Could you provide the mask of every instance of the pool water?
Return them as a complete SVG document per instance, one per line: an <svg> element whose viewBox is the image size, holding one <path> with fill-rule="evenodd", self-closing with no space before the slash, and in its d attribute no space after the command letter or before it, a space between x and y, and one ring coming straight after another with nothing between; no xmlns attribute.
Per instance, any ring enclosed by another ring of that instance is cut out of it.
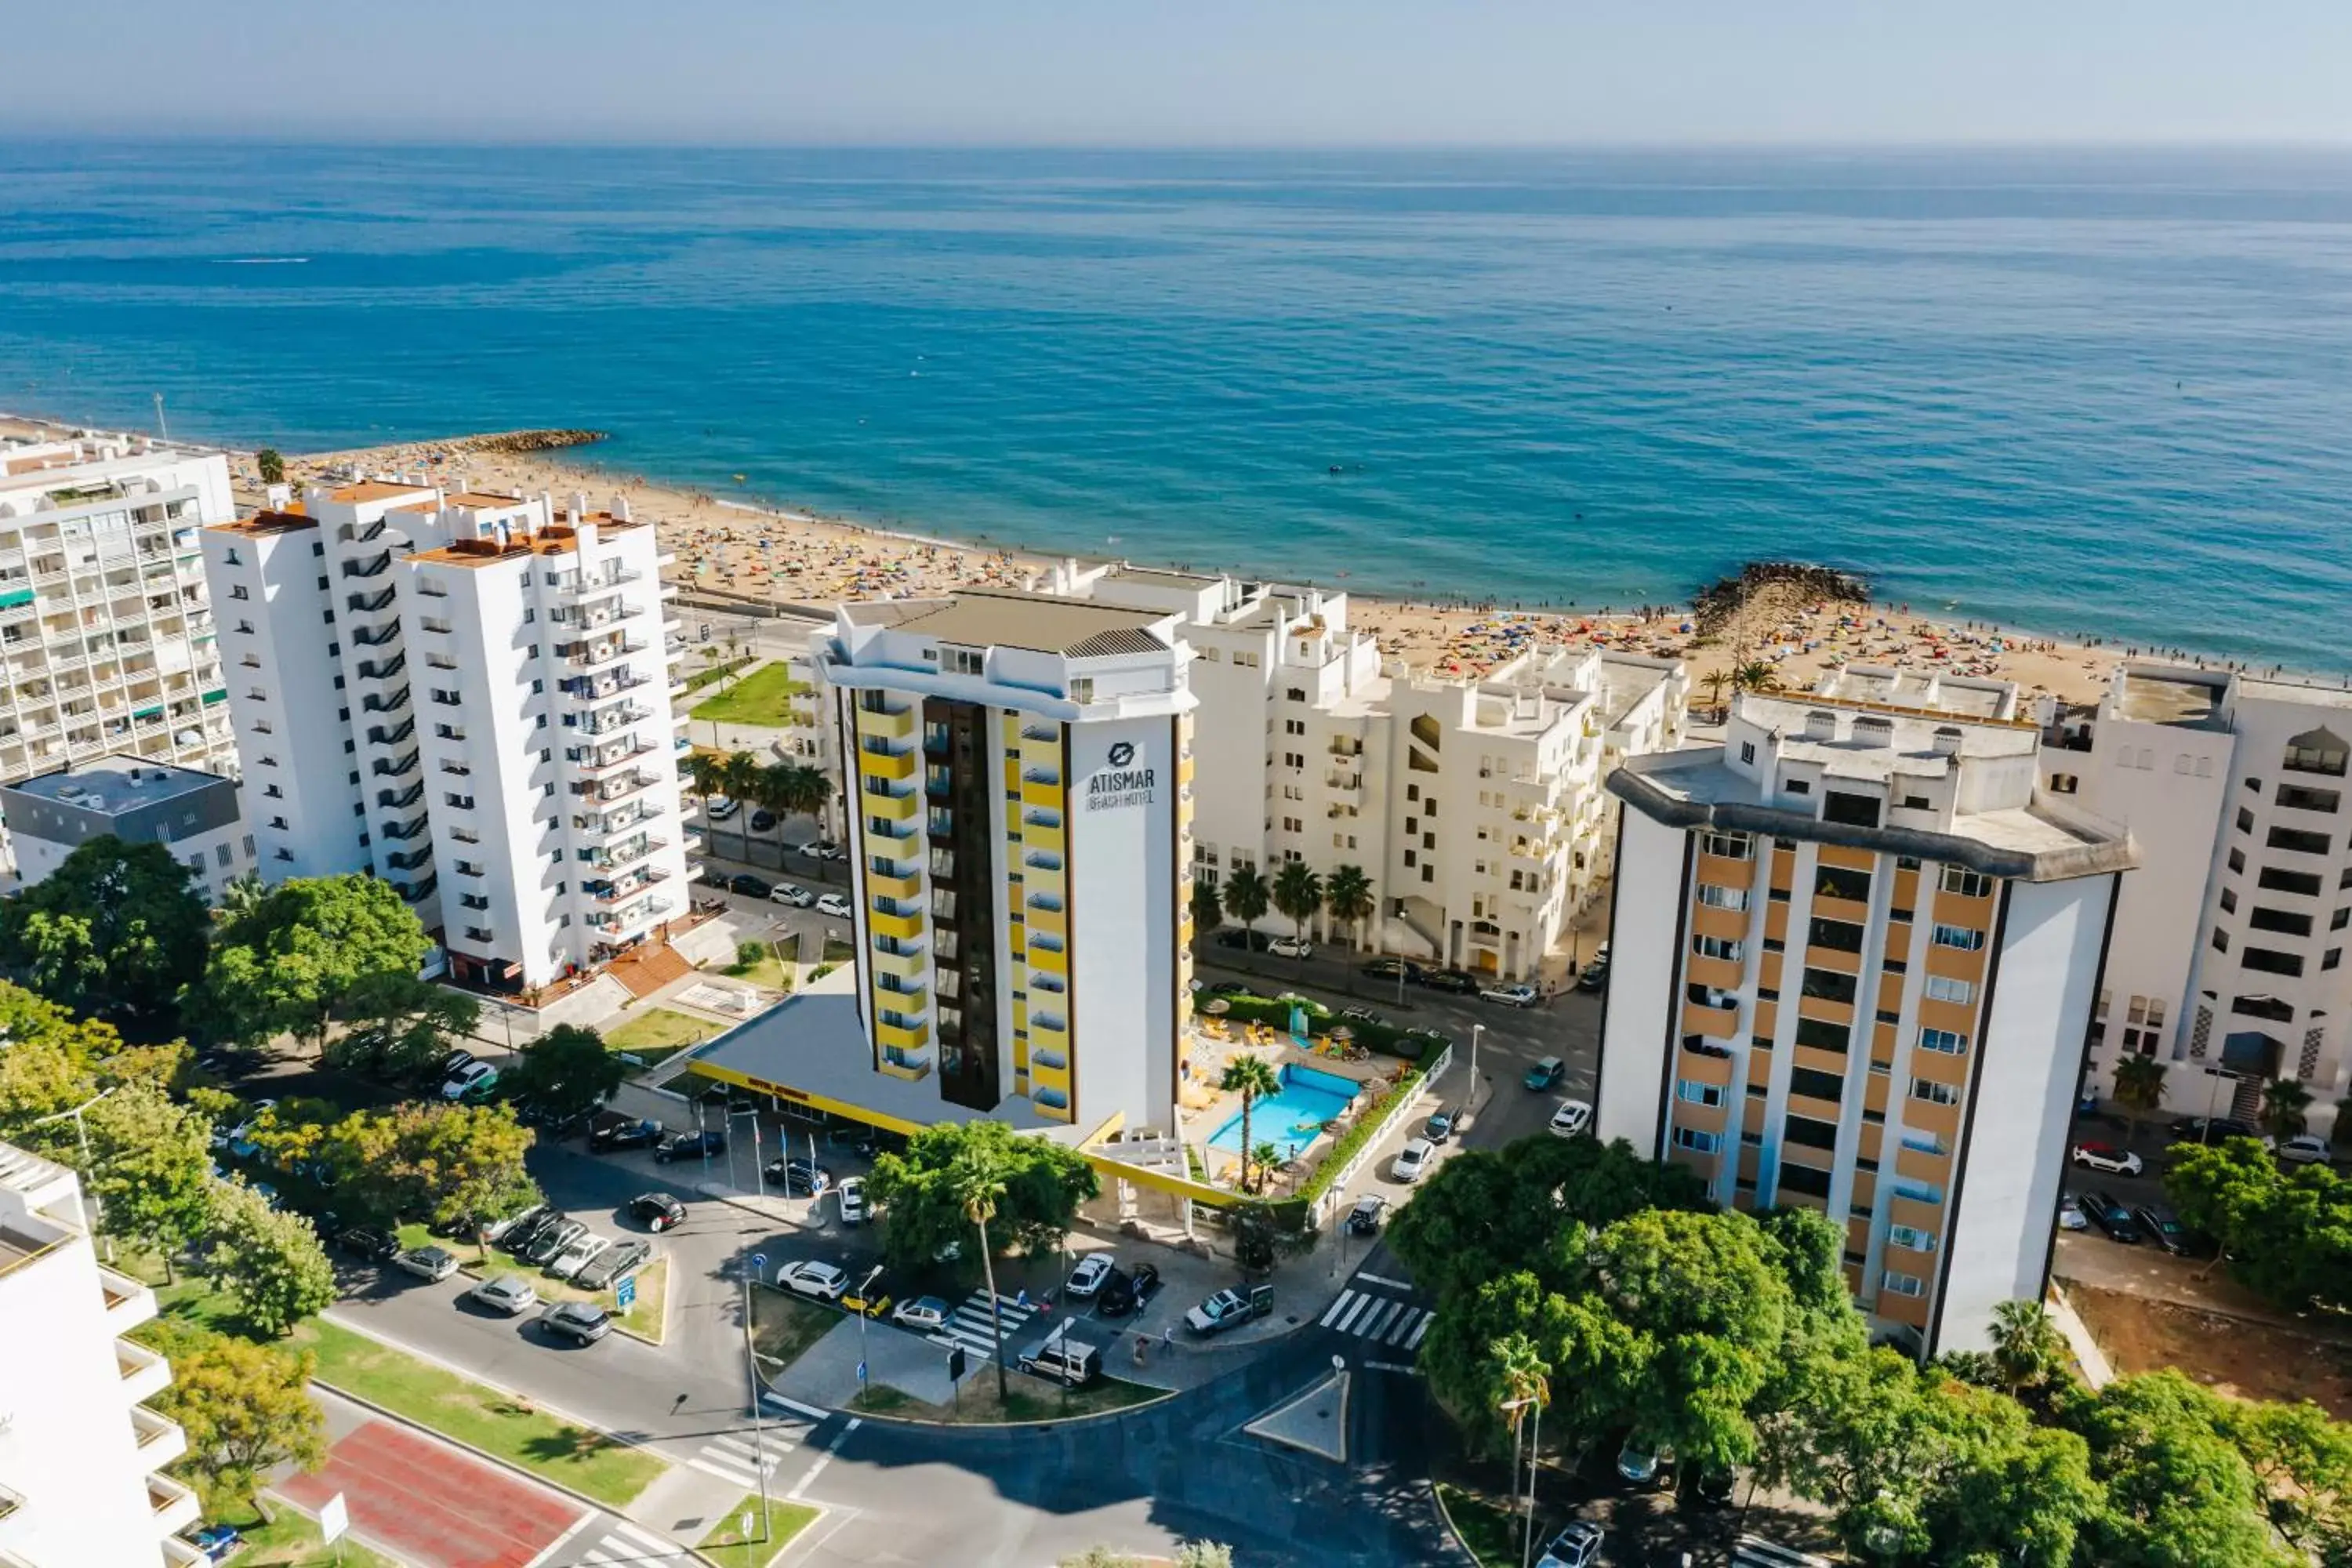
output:
<svg viewBox="0 0 2352 1568"><path fill-rule="evenodd" d="M1286 1064L1280 1069L1281 1089L1276 1096L1262 1098L1251 1108L1250 1135L1254 1143L1272 1143L1287 1158L1294 1158L1320 1134L1322 1124L1339 1115L1353 1100L1359 1087L1353 1079L1295 1064ZM1238 1109L1211 1137L1210 1147L1238 1155L1242 1152L1242 1116Z"/></svg>

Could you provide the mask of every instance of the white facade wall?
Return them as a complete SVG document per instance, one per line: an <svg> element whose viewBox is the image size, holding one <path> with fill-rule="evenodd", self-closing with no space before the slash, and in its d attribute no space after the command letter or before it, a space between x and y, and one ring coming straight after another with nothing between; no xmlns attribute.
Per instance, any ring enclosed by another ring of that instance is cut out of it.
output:
<svg viewBox="0 0 2352 1568"><path fill-rule="evenodd" d="M182 1429L138 1404L170 1384L168 1362L120 1338L156 1312L152 1291L97 1263L77 1182L69 1171L0 1144L0 1323L7 1326L6 1375L0 1383L0 1499L16 1505L0 1512L0 1561L37 1568L150 1568L194 1561L194 1553L166 1538L198 1517L194 1492L155 1472L186 1451Z"/></svg>
<svg viewBox="0 0 2352 1568"><path fill-rule="evenodd" d="M1188 1005L1177 992L1178 931L1189 886L1176 856L1177 721L1171 715L1073 724L1069 731L1067 905L1073 924L1071 992L1074 1088L1084 1114L1097 1119L1116 1111L1130 1128L1172 1131L1179 1009ZM1151 769L1158 785L1148 801L1090 790L1099 778L1139 768Z"/></svg>
<svg viewBox="0 0 2352 1568"><path fill-rule="evenodd" d="M1604 997L1594 1121L1596 1135L1604 1141L1626 1140L1641 1152L1657 1153L1664 1138L1663 1092L1680 1003L1676 994L1688 836L1638 812L1625 812L1622 819L1621 875L1611 914L1611 978Z"/></svg>

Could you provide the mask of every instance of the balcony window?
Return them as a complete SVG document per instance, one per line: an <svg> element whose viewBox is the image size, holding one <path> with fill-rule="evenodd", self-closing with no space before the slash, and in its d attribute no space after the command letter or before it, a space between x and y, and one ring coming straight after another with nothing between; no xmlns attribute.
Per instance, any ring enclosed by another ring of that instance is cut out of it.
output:
<svg viewBox="0 0 2352 1568"><path fill-rule="evenodd" d="M1696 1152L1710 1154L1717 1152L1722 1144L1720 1133L1685 1127L1675 1127L1672 1136L1672 1142L1675 1147Z"/></svg>
<svg viewBox="0 0 2352 1568"><path fill-rule="evenodd" d="M1947 976L1930 975L1926 978L1924 988L1925 994L1929 999L1960 1005L1969 1005L1973 999L1973 984L1969 982Z"/></svg>
<svg viewBox="0 0 2352 1568"><path fill-rule="evenodd" d="M1957 1056L1966 1054L1968 1037L1960 1032L1936 1028L1922 1028L1918 1035L1917 1044L1921 1049L1935 1053Z"/></svg>
<svg viewBox="0 0 2352 1568"><path fill-rule="evenodd" d="M1982 949L1985 940L1985 933L1978 930L1938 923L1933 927L1932 940L1937 945L1966 952L1975 952Z"/></svg>

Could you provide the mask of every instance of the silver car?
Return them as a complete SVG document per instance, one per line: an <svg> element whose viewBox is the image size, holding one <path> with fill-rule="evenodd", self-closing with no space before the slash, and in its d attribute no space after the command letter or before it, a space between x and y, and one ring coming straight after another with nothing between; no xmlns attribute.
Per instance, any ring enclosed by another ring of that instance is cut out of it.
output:
<svg viewBox="0 0 2352 1568"><path fill-rule="evenodd" d="M470 1298L486 1307L510 1316L517 1315L539 1304L539 1300L534 1287L528 1281L516 1275L500 1275L482 1281L468 1292Z"/></svg>

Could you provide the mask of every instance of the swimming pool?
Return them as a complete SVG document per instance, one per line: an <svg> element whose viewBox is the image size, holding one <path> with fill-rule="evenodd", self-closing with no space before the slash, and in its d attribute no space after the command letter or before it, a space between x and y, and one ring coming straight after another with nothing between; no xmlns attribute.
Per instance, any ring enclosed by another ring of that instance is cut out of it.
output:
<svg viewBox="0 0 2352 1568"><path fill-rule="evenodd" d="M1254 1142L1273 1144L1287 1158L1294 1158L1319 1135L1323 1123L1339 1115L1353 1100L1359 1087L1353 1079L1295 1064L1286 1064L1280 1069L1281 1089L1276 1095L1261 1099L1252 1107L1250 1134ZM1242 1152L1242 1115L1237 1110L1211 1137L1210 1147L1239 1155Z"/></svg>

